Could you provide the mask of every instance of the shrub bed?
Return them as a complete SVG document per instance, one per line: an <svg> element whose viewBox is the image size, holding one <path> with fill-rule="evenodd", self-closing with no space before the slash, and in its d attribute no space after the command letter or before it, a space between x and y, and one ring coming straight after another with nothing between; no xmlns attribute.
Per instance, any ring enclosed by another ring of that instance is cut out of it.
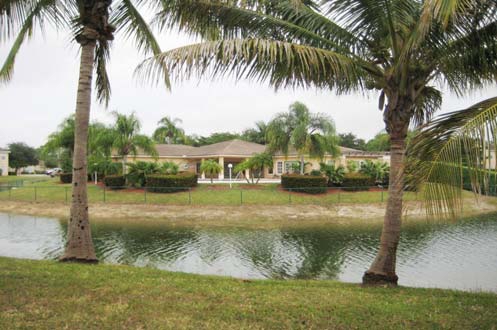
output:
<svg viewBox="0 0 497 330"><path fill-rule="evenodd" d="M70 183L72 183L72 173L60 173L59 178L60 176L60 182L65 184Z"/></svg>
<svg viewBox="0 0 497 330"><path fill-rule="evenodd" d="M104 183L106 187L108 187L112 189L121 189L125 187L126 183L125 177L121 175L107 175L103 180Z"/></svg>
<svg viewBox="0 0 497 330"><path fill-rule="evenodd" d="M345 191L355 191L368 190L370 187L375 185L375 180L369 176L359 173L354 172L352 173L346 173L344 177L341 185Z"/></svg>
<svg viewBox="0 0 497 330"><path fill-rule="evenodd" d="M170 193L188 190L189 188L197 186L198 181L198 177L193 173L188 172L184 172L173 175L151 175L147 176L145 186L148 191L162 193Z"/></svg>
<svg viewBox="0 0 497 330"><path fill-rule="evenodd" d="M283 188L288 190L292 190L298 192L313 194L325 193L327 190L327 178L322 176L301 175L297 174L289 174L281 176L281 183Z"/></svg>

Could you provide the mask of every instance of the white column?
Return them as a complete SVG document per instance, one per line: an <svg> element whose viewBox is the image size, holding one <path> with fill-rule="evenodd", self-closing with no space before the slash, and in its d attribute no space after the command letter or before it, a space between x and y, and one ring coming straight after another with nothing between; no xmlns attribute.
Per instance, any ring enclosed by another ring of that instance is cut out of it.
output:
<svg viewBox="0 0 497 330"><path fill-rule="evenodd" d="M205 172L202 172L201 175L201 179L205 180L206 176L205 178ZM201 160L202 164L204 162L204 158L202 158Z"/></svg>
<svg viewBox="0 0 497 330"><path fill-rule="evenodd" d="M224 157L219 157L219 165L221 166L221 170L218 177L221 180L225 179L224 178Z"/></svg>

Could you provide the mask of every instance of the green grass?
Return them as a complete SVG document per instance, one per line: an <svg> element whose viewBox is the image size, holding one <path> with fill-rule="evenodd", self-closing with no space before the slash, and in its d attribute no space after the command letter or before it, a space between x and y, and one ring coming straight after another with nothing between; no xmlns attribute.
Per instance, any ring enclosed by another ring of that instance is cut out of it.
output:
<svg viewBox="0 0 497 330"><path fill-rule="evenodd" d="M437 289L391 288L363 288L357 285L329 281L273 280L247 281L227 278L174 273L151 269L123 266L63 264L51 261L34 261L0 258L0 329L32 328L43 329L271 329L440 329L494 329L497 325L497 295L488 293L471 293Z"/></svg>
<svg viewBox="0 0 497 330"><path fill-rule="evenodd" d="M201 184L189 191L165 194L147 192L137 189L115 190L104 189L100 186L88 184L89 202L126 203L126 204L141 203L180 205L301 205L307 204L324 205L330 205L342 203L377 203L386 201L388 197L387 191L338 192L315 195L280 190L277 184L260 184L255 186L246 184L235 184L231 190L228 185L219 185ZM45 202L69 202L71 197L71 184L61 184L58 179L41 178L47 181L29 183L28 180L23 187L10 190L0 190L0 200L32 201ZM422 196L415 193L407 192L403 198L407 201L414 201Z"/></svg>

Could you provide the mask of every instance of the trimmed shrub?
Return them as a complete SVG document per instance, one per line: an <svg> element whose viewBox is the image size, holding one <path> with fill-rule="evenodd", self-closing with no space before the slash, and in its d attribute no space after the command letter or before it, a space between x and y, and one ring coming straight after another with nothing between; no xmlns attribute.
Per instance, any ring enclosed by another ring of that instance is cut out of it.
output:
<svg viewBox="0 0 497 330"><path fill-rule="evenodd" d="M106 187L108 187L112 189L121 189L125 187L126 183L125 177L121 175L107 175L103 180L104 183Z"/></svg>
<svg viewBox="0 0 497 330"><path fill-rule="evenodd" d="M65 184L70 183L72 183L72 173L60 173L59 178L60 176L60 182Z"/></svg>
<svg viewBox="0 0 497 330"><path fill-rule="evenodd" d="M298 192L313 194L325 193L327 190L327 178L320 176L303 175L295 174L289 174L281 176L281 183L283 188L288 190L292 190Z"/></svg>
<svg viewBox="0 0 497 330"><path fill-rule="evenodd" d="M343 190L348 191L355 191L368 190L370 187L375 185L375 179L363 174L355 172L357 173L346 173L343 179L342 184Z"/></svg>
<svg viewBox="0 0 497 330"><path fill-rule="evenodd" d="M147 180L145 185L147 190L152 192L165 193L170 193L188 190L189 188L197 186L198 178L196 174L188 172L183 172L176 174L172 175L151 175L147 176Z"/></svg>
<svg viewBox="0 0 497 330"><path fill-rule="evenodd" d="M312 170L309 175L314 176L321 176L321 172L318 170Z"/></svg>

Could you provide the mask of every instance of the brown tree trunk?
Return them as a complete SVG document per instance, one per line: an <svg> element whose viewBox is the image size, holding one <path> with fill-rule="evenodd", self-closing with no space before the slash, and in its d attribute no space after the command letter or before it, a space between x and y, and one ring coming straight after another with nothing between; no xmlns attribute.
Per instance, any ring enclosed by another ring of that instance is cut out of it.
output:
<svg viewBox="0 0 497 330"><path fill-rule="evenodd" d="M392 97L393 101L391 106L387 106L385 110L384 117L385 124L391 140L390 157L389 193L380 242L380 246L375 259L370 267L363 276L362 280L364 285L380 285L385 284L397 286L398 278L396 274L396 258L397 248L400 240L403 196L404 184L404 167L405 141L411 116L411 104L409 100Z"/></svg>
<svg viewBox="0 0 497 330"><path fill-rule="evenodd" d="M363 284L391 284L396 285L398 280L396 273L396 252L400 237L401 225L403 191L405 140L391 140L391 164L389 186L388 190L389 194L381 237L379 250L376 257L369 270L363 275Z"/></svg>
<svg viewBox="0 0 497 330"><path fill-rule="evenodd" d="M92 240L89 219L87 191L87 151L88 131L91 101L92 76L93 70L94 56L96 44L95 40L89 40L81 45L81 53L80 72L78 85L75 128L75 148L73 160L72 199L68 229L68 234L66 250L60 261L98 262L95 252Z"/></svg>

